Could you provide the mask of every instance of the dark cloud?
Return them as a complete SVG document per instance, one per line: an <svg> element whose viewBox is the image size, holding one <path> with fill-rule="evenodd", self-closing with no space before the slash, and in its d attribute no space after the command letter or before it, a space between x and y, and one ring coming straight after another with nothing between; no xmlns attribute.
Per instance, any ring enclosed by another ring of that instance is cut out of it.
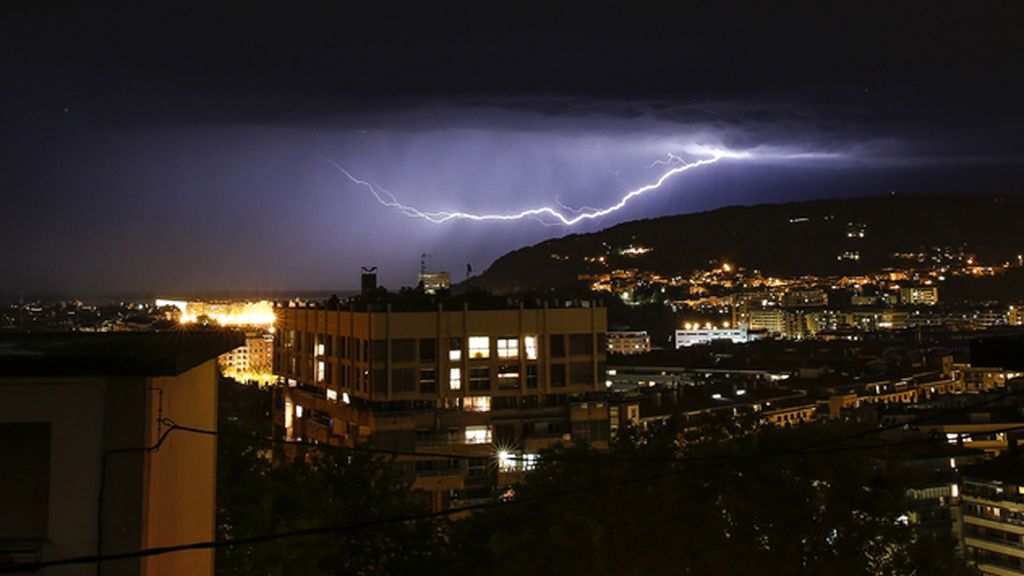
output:
<svg viewBox="0 0 1024 576"><path fill-rule="evenodd" d="M478 269L505 251L567 231L538 224L425 223L381 206L322 159L328 157L421 208L508 212L560 200L572 206L605 205L657 175L645 166L671 152L694 155L712 146L755 154L693 172L582 231L628 219L741 203L905 191L1016 192L1021 172L1024 78L1017 71L1024 44L1020 3L900 4L636 3L611 1L598 3L512 3L493 9L471 2L279 6L106 3L101 7L40 2L5 2L0 15L0 62L5 88L0 94L0 192L0 272L6 291L281 289L353 287L359 264L379 264L389 286L411 283L421 252L433 253L432 265L457 271L469 260Z"/></svg>

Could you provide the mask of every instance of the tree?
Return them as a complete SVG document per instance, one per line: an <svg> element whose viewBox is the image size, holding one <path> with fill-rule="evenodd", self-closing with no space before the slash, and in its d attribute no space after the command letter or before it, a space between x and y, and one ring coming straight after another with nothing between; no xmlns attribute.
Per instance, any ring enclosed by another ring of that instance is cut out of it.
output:
<svg viewBox="0 0 1024 576"><path fill-rule="evenodd" d="M268 445L244 437L245 433L263 435L259 418L264 404L269 408L269 393L250 386L243 391L233 390L230 415L222 414L218 474L218 539L235 539L311 528L346 525L425 511L413 503L409 492L393 465L369 455L342 450L314 450L296 458L283 458L274 464L268 456ZM219 549L215 566L220 575L321 575L402 574L436 572L441 545L442 525L429 521L390 524L357 531L290 538L249 545L239 545Z"/></svg>
<svg viewBox="0 0 1024 576"><path fill-rule="evenodd" d="M799 448L852 433L847 425L760 430L714 421L697 431L676 420L647 430L629 430L607 455L583 446L562 447L543 454L538 468L514 489L520 504L478 514L453 526L448 574L661 574L864 575L967 574L951 546L896 520L907 508L905 477L864 450L835 450L817 454ZM701 437L699 444L685 438Z"/></svg>

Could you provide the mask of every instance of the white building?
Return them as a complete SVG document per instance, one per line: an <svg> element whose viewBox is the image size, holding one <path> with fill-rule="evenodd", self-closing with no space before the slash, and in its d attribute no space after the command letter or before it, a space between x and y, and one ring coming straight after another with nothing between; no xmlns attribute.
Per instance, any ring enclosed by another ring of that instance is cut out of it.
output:
<svg viewBox="0 0 1024 576"><path fill-rule="evenodd" d="M682 330L675 331L675 344L677 349L679 348L702 344L707 344L717 340L728 340L734 343L744 343L752 340L746 327L741 327L737 328L706 328Z"/></svg>

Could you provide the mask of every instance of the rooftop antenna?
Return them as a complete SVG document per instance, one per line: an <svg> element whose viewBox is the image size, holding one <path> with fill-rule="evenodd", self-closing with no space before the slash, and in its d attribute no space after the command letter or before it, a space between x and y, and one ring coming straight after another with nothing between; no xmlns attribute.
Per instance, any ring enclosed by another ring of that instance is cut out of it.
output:
<svg viewBox="0 0 1024 576"><path fill-rule="evenodd" d="M420 274L426 274L427 270L426 265L426 261L430 254L425 253L421 254L420 270Z"/></svg>

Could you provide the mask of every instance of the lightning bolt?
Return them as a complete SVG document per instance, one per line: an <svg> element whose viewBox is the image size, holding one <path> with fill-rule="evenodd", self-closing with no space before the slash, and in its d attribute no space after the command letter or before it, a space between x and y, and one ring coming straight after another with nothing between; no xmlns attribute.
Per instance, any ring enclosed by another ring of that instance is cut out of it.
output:
<svg viewBox="0 0 1024 576"><path fill-rule="evenodd" d="M726 158L741 157L734 153L710 151L710 157L688 162L676 155L670 153L667 160L659 160L649 166L668 165L673 166L654 181L625 193L616 203L603 208L584 207L575 209L569 207L556 200L556 204L571 215L567 215L562 211L548 205L512 213L493 213L477 214L465 212L441 210L437 211L425 211L402 203L390 192L378 185L357 177L335 161L322 157L353 183L368 190L381 205L395 209L410 217L419 218L438 224L455 220L486 221L512 221L526 219L535 219L546 225L565 226L573 226L581 222L601 218L619 210L626 206L630 201L644 194L658 189L674 176L700 167L712 164Z"/></svg>

